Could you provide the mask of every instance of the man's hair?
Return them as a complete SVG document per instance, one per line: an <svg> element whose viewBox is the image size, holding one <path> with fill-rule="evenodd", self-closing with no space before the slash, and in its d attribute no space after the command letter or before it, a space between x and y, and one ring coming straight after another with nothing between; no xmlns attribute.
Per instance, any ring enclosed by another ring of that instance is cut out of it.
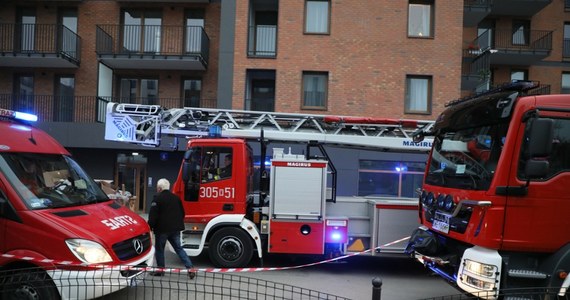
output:
<svg viewBox="0 0 570 300"><path fill-rule="evenodd" d="M232 154L229 154L224 157L231 160L232 158Z"/></svg>
<svg viewBox="0 0 570 300"><path fill-rule="evenodd" d="M157 188L161 189L162 190L169 190L170 188L170 183L167 179L163 178L162 178L158 180L157 184Z"/></svg>

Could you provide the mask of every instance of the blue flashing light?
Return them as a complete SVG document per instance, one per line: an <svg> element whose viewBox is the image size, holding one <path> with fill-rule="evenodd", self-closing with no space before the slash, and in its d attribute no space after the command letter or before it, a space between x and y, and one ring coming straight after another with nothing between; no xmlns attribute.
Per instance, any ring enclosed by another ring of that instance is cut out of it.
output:
<svg viewBox="0 0 570 300"><path fill-rule="evenodd" d="M221 131L221 127L216 125L213 125L209 127L209 137L220 137L222 136Z"/></svg>
<svg viewBox="0 0 570 300"><path fill-rule="evenodd" d="M333 232L331 235L332 240L338 241L342 239L342 237L341 233L337 232Z"/></svg>
<svg viewBox="0 0 570 300"><path fill-rule="evenodd" d="M395 171L400 172L406 172L407 170L407 166L403 165L399 165L395 167Z"/></svg>
<svg viewBox="0 0 570 300"><path fill-rule="evenodd" d="M37 115L21 112L15 112L14 114L14 118L19 120L33 122L37 122L38 118Z"/></svg>

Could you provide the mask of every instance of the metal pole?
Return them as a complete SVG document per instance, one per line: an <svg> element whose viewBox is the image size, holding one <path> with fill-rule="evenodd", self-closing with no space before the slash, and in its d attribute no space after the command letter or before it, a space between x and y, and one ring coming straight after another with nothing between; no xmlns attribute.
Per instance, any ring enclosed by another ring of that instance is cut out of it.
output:
<svg viewBox="0 0 570 300"><path fill-rule="evenodd" d="M380 278L376 277L372 280L373 289L372 292L372 300L380 300L381 298L381 293L382 281Z"/></svg>

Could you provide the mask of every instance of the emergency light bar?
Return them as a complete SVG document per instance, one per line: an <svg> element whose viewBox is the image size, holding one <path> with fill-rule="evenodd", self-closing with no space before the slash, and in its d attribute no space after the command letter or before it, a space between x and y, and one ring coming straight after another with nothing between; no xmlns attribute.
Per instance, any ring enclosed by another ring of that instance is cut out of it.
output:
<svg viewBox="0 0 570 300"><path fill-rule="evenodd" d="M1 117L18 120L22 121L33 122L37 122L38 118L37 115L32 114L28 113L15 111L4 109L0 109L0 117Z"/></svg>

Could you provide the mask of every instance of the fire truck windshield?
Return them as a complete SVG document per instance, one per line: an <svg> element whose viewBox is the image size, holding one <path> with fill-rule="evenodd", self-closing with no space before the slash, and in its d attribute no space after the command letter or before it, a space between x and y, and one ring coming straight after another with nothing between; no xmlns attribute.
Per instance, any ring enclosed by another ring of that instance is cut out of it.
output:
<svg viewBox="0 0 570 300"><path fill-rule="evenodd" d="M0 169L30 209L41 209L82 205L103 201L110 200L101 189L81 168L71 157L59 155L22 153L0 153Z"/></svg>
<svg viewBox="0 0 570 300"><path fill-rule="evenodd" d="M499 158L506 133L506 125L501 124L466 129L452 132L447 132L434 138L434 146L431 155L431 160L428 173L425 180L427 184L456 188L476 190L485 190L489 188Z"/></svg>

